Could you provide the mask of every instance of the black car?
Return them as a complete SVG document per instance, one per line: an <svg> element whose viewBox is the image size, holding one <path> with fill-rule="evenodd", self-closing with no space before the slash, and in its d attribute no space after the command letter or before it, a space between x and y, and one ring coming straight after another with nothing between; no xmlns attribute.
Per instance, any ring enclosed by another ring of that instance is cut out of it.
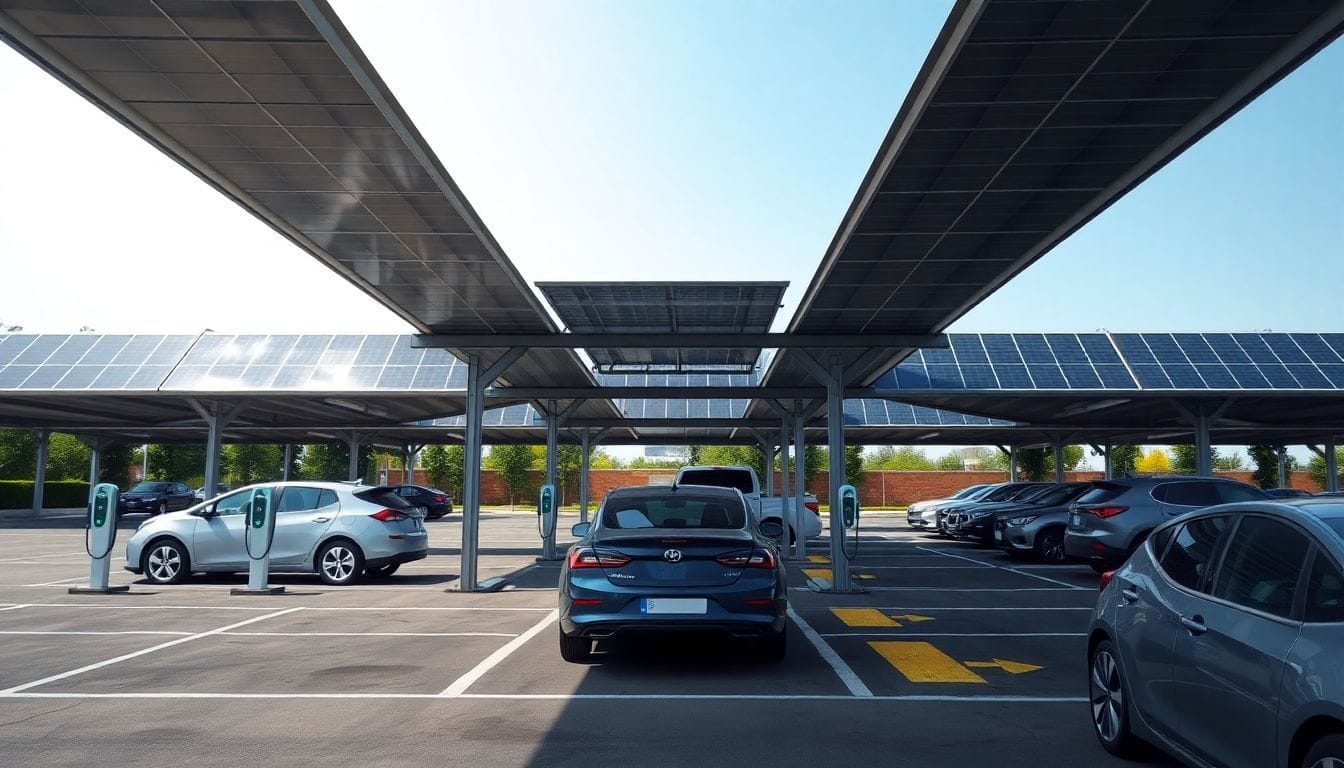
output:
<svg viewBox="0 0 1344 768"><path fill-rule="evenodd" d="M995 544L995 531L997 521L1018 516L1028 512L1035 513L1043 508L1062 507L1067 515L1067 507L1091 486L1087 483L1068 483L1064 484L1048 484L1021 494L1013 500L996 504L980 505L949 516L948 533L957 538L975 540L986 546ZM1062 530L1060 537L1062 543Z"/></svg>
<svg viewBox="0 0 1344 768"><path fill-rule="evenodd" d="M426 511L426 519L437 519L449 514L453 511L451 498L446 492L433 488L415 485L400 485L393 487L393 492L415 506L423 507Z"/></svg>
<svg viewBox="0 0 1344 768"><path fill-rule="evenodd" d="M145 481L137 484L119 496L118 513L144 512L152 515L185 509L197 503L194 491L182 482Z"/></svg>
<svg viewBox="0 0 1344 768"><path fill-rule="evenodd" d="M1266 494L1272 498L1279 499L1286 499L1300 497L1308 497L1313 494L1305 490L1296 488L1271 488L1269 489L1263 489Z"/></svg>

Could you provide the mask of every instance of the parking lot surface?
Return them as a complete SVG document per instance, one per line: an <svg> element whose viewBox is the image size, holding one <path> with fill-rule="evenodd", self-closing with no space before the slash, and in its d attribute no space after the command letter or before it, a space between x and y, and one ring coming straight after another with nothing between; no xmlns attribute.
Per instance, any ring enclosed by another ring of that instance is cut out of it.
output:
<svg viewBox="0 0 1344 768"><path fill-rule="evenodd" d="M114 565L112 583L132 586L126 595L69 595L67 588L87 582L88 564L79 517L0 523L0 750L6 765L63 766L98 758L99 764L310 765L317 761L364 766L560 766L615 762L642 765L724 764L742 759L788 766L856 765L962 766L969 760L992 759L997 766L1120 765L1094 742L1086 703L1085 636L1097 578L1086 566L1037 564L907 530L902 515L865 515L853 571L862 595L833 595L808 590L808 580L829 573L822 544L790 569L792 617L787 658L780 665L757 662L749 646L696 637L604 649L586 666L564 663L557 652L555 564L538 564L535 516L499 512L482 515L481 578L509 575L510 587L494 594L458 593L460 516L430 522L431 555L387 578L344 588L327 587L314 576L273 576L288 592L277 596L231 596L247 577L199 577L183 585L154 586ZM123 521L118 553L140 518Z"/></svg>

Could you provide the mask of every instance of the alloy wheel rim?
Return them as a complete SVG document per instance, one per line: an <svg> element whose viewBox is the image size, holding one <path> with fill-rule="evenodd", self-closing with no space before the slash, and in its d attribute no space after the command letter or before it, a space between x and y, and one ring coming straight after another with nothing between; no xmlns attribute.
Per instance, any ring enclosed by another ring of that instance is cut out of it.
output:
<svg viewBox="0 0 1344 768"><path fill-rule="evenodd" d="M150 554L149 563L151 575L160 580L169 580L176 576L181 566L181 558L175 548L165 545L157 548Z"/></svg>
<svg viewBox="0 0 1344 768"><path fill-rule="evenodd" d="M1042 548L1042 555L1044 560L1054 562L1063 560L1064 556L1062 539L1053 536L1046 538Z"/></svg>
<svg viewBox="0 0 1344 768"><path fill-rule="evenodd" d="M349 577L354 569L354 555L349 549L337 546L328 550L323 558L323 570L332 580L342 581Z"/></svg>
<svg viewBox="0 0 1344 768"><path fill-rule="evenodd" d="M1344 759L1331 756L1322 758L1314 763L1310 768L1344 768Z"/></svg>
<svg viewBox="0 0 1344 768"><path fill-rule="evenodd" d="M1107 743L1115 741L1120 735L1124 702L1124 697L1118 666L1110 653L1103 650L1094 656L1090 678L1091 703L1094 725L1099 736Z"/></svg>

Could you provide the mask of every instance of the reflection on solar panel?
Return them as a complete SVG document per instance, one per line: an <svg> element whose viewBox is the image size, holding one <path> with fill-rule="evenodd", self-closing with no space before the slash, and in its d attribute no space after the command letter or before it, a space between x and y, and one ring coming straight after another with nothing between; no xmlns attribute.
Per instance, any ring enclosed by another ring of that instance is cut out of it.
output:
<svg viewBox="0 0 1344 768"><path fill-rule="evenodd" d="M1344 334L1284 333L1250 333L1220 334L1119 333L1115 334L951 334L949 348L920 350L875 382L878 389L913 390L1148 390L1156 389L1217 390L1344 389Z"/></svg>
<svg viewBox="0 0 1344 768"><path fill-rule="evenodd" d="M519 404L500 408L488 409L483 412L483 427L528 427L543 426L545 422L541 415L531 405ZM426 422L420 422L418 426L449 428L465 428L465 415L437 419Z"/></svg>
<svg viewBox="0 0 1344 768"><path fill-rule="evenodd" d="M651 373L625 374L597 374L600 386L613 387L751 387L759 385L759 375L754 372L749 374L655 374Z"/></svg>
<svg viewBox="0 0 1344 768"><path fill-rule="evenodd" d="M0 336L0 390L157 390L215 392L256 391L440 391L466 388L466 365L444 350L412 348L410 336L384 335L172 335L18 335Z"/></svg>

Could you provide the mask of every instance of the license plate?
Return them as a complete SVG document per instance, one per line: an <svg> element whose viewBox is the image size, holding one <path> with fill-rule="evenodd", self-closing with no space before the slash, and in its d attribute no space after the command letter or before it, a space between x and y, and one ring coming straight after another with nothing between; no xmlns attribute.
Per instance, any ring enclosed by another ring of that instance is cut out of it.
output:
<svg viewBox="0 0 1344 768"><path fill-rule="evenodd" d="M707 614L707 600L703 598L644 598L641 603L641 612L647 614Z"/></svg>
<svg viewBox="0 0 1344 768"><path fill-rule="evenodd" d="M1074 527L1081 527L1082 523L1082 519L1081 515L1077 514L1073 514L1071 517L1070 525Z"/></svg>

